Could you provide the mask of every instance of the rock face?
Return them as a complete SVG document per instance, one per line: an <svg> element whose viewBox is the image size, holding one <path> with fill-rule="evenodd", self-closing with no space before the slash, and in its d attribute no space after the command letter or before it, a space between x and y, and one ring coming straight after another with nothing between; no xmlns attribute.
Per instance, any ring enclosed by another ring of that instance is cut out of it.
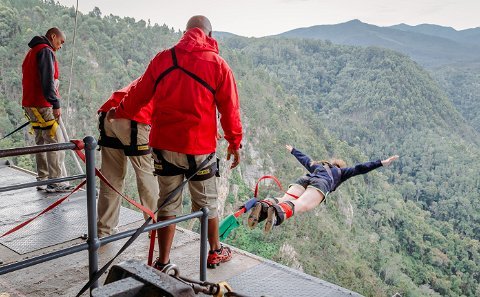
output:
<svg viewBox="0 0 480 297"><path fill-rule="evenodd" d="M217 180L218 202L218 209L220 218L224 217L224 214L229 210L225 210L225 206L227 199L229 195L234 195L235 202L237 201L238 189L238 185L231 185L229 181L233 173L233 171L229 169L230 163L224 159L220 163L220 170L221 176ZM233 170L240 170L240 167L238 167Z"/></svg>
<svg viewBox="0 0 480 297"><path fill-rule="evenodd" d="M282 259L286 260L286 261L290 267L300 271L303 272L303 267L298 259L299 257L294 247L288 244L289 243L285 243L280 247L280 252Z"/></svg>
<svg viewBox="0 0 480 297"><path fill-rule="evenodd" d="M217 150L217 155L220 160L220 178L217 179L218 203L218 208L220 219L234 212L238 206L251 197L238 197L239 185L231 182L239 177L233 178L233 175L239 176L240 181L253 191L256 181L262 176L266 174L273 174L273 163L269 155L263 153L257 149L260 139L265 139L262 135L268 135L269 131L265 129L257 129L260 135L249 135L248 131L250 126L246 118L243 122L245 135L242 143L243 147L240 152L241 164L234 169L230 169L231 161L226 161L226 154L228 143L224 140L220 140Z"/></svg>

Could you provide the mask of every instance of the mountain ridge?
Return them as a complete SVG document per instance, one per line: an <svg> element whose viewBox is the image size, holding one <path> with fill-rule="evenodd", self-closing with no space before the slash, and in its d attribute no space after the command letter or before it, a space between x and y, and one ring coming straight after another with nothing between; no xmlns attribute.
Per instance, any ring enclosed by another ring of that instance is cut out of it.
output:
<svg viewBox="0 0 480 297"><path fill-rule="evenodd" d="M303 28L299 28L281 33L271 37L281 37L302 38L325 39L339 44L369 46L377 46L384 47L409 54L412 58L425 66L432 67L451 63L456 61L463 62L480 60L480 28L457 31L452 28L450 28L459 34L461 32L468 32L469 36L475 36L478 32L478 40L474 39L476 42L467 43L460 37L455 39L447 38L448 34L436 34L438 35L427 34L428 30L415 29L416 27L405 25L399 25L387 27L381 27L364 23L358 20L354 20L346 22L332 25L319 25ZM437 25L429 25L428 28L436 28L438 27L445 28Z"/></svg>

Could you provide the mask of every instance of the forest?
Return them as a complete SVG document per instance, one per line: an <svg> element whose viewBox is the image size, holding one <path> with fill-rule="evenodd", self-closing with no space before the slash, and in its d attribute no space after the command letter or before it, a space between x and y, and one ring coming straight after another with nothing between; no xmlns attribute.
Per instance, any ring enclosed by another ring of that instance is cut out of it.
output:
<svg viewBox="0 0 480 297"><path fill-rule="evenodd" d="M240 95L244 136L241 165L231 172L222 161L220 184L220 213L224 217L252 196L255 182L261 175L274 174L286 186L306 171L285 149L285 144L291 144L316 159L343 158L349 165L399 154L401 158L393 165L350 180L329 196L326 202L310 213L297 216L268 235L241 226L230 236L226 243L368 296L391 296L398 292L402 296L480 296L480 207L479 203L480 169L479 106L475 102L479 77L471 67L455 68L445 66L433 74L406 55L388 49L336 44L329 41L283 37L248 38L220 33L218 38L221 55L233 69ZM183 33L163 24L153 24L149 21L103 14L98 7L86 14L78 13L75 44L71 43L75 26L75 8L62 6L52 0L0 0L0 135L4 135L25 121L21 106L21 65L31 37L45 33L48 28L56 26L66 33L67 41L57 55L60 66L60 89L64 119L71 138L82 138L87 135L98 136L96 112L113 91L118 90L143 73L150 60L159 51L173 46ZM33 145L33 140L27 129L0 141L0 149ZM274 185L267 182L260 185L260 197L281 195ZM35 161L29 156L14 159L14 164L33 170ZM134 179L131 175L127 194L137 197ZM225 160L226 143L221 141L217 153ZM70 172L76 172L72 160L68 160ZM455 86L461 86L461 92L455 92ZM184 225L196 231L196 225ZM190 208L185 199L185 211Z"/></svg>

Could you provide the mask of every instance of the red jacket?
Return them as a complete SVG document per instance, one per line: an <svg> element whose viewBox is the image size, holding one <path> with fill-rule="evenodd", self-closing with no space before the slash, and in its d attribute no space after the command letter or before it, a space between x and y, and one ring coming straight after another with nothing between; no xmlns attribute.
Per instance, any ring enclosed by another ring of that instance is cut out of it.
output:
<svg viewBox="0 0 480 297"><path fill-rule="evenodd" d="M27 54L22 65L22 85L23 89L22 106L29 107L47 107L60 108L58 91L55 87L54 81L59 78L59 73L57 60L56 60L54 51L46 37L42 36L36 36L30 41L29 45L31 48Z"/></svg>
<svg viewBox="0 0 480 297"><path fill-rule="evenodd" d="M112 108L116 108L121 101L128 93L133 86L134 88L139 79L136 79L127 86L119 90L114 92L108 100L99 108L98 112L108 112ZM151 125L151 121L153 105L153 101L150 101L150 103L143 107L136 113L131 113L126 111L121 118L124 118L148 125Z"/></svg>
<svg viewBox="0 0 480 297"><path fill-rule="evenodd" d="M143 106L153 100L152 126L149 145L154 148L195 155L210 153L216 151L217 120L216 109L221 114L220 121L223 130L225 139L229 142L229 148L239 149L242 138L242 127L240 118L238 94L233 74L226 62L218 54L218 46L215 40L205 35L203 31L197 28L193 28L186 32L175 47L175 52L179 66L185 69L174 69L161 79L155 88L156 82L160 75L173 66L173 61L171 51L167 50L158 53L150 62L145 72L136 85L123 100L117 109L116 117L124 117L128 113L136 113ZM187 75L186 71L198 77L214 90L215 95L204 85Z"/></svg>

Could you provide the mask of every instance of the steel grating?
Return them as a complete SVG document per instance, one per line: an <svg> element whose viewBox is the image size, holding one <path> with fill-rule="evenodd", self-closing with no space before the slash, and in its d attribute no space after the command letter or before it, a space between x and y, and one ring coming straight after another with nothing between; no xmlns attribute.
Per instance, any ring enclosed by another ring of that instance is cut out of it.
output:
<svg viewBox="0 0 480 297"><path fill-rule="evenodd" d="M235 288L242 288L237 292L248 296L289 297L293 296L300 297L304 296L309 297L314 296L319 297L326 296L330 297L363 296L359 294L301 272L273 262L265 262L250 268L250 269L227 280L228 284L230 284L235 292Z"/></svg>
<svg viewBox="0 0 480 297"><path fill-rule="evenodd" d="M23 228L0 239L0 243L19 254L24 254L47 247L77 239L87 232L87 216L86 195L85 191L80 191L49 212L42 215ZM30 188L0 193L0 235L34 216L67 193L48 194ZM30 182L34 179L31 175L9 167L0 167L1 186ZM143 219L143 215L139 212L121 206L119 226L126 225ZM4 176L9 184L5 183Z"/></svg>

